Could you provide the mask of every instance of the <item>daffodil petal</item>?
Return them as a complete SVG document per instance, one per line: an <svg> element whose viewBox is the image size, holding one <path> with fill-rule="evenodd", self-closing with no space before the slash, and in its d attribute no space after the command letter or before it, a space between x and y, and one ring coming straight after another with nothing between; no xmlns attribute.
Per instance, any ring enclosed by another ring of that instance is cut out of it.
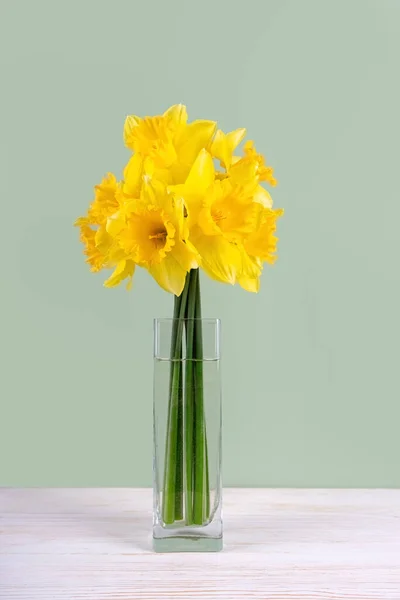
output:
<svg viewBox="0 0 400 600"><path fill-rule="evenodd" d="M78 217L80 218L76 219L73 225L76 227L81 227L89 225L89 219L86 217Z"/></svg>
<svg viewBox="0 0 400 600"><path fill-rule="evenodd" d="M263 188L260 184L256 189L255 193L253 197L254 201L262 205L267 208L272 208L273 204L273 201L271 196L265 188Z"/></svg>
<svg viewBox="0 0 400 600"><path fill-rule="evenodd" d="M257 171L258 167L256 162L240 160L230 167L229 174L233 182L238 184L245 185L251 183L255 189L258 183L258 178Z"/></svg>
<svg viewBox="0 0 400 600"><path fill-rule="evenodd" d="M138 154L133 154L126 166L124 170L124 174L123 193L134 198L139 197L142 183L143 175L143 158Z"/></svg>
<svg viewBox="0 0 400 600"><path fill-rule="evenodd" d="M179 124L186 124L188 117L186 106L182 104L172 105L164 114L164 117L169 117L174 123Z"/></svg>
<svg viewBox="0 0 400 600"><path fill-rule="evenodd" d="M147 268L149 272L163 289L178 296L182 293L185 283L187 271L182 267L172 253L170 253L158 264L152 265Z"/></svg>
<svg viewBox="0 0 400 600"><path fill-rule="evenodd" d="M134 115L131 115L126 117L124 125L123 135L124 141L126 146L132 150L134 150L132 134L133 129L139 125L142 119Z"/></svg>
<svg viewBox="0 0 400 600"><path fill-rule="evenodd" d="M177 238L175 245L172 249L171 253L174 258L179 264L186 272L192 269L198 268L199 264L199 257L195 248L189 241L184 242Z"/></svg>
<svg viewBox="0 0 400 600"><path fill-rule="evenodd" d="M132 278L134 273L135 267L135 262L128 260L121 260L117 265L114 271L110 277L104 282L104 287L114 287L120 284L124 279L128 278Z"/></svg>
<svg viewBox="0 0 400 600"><path fill-rule="evenodd" d="M126 226L126 221L121 211L119 211L107 219L106 230L108 234L114 237L118 235Z"/></svg>
<svg viewBox="0 0 400 600"><path fill-rule="evenodd" d="M233 131L227 134L224 133L220 130L217 131L214 139L211 145L211 154L216 158L228 169L232 162L232 156L233 152L241 141L242 141L246 133L246 129L241 128Z"/></svg>
<svg viewBox="0 0 400 600"><path fill-rule="evenodd" d="M258 292L260 288L260 279L259 277L251 279L252 278L239 277L238 282L242 288L249 292L255 293L259 293Z"/></svg>
<svg viewBox="0 0 400 600"><path fill-rule="evenodd" d="M238 278L239 284L241 281L248 281L257 280L261 274L262 270L262 261L258 258L249 256L242 245L238 246L238 250L241 256L242 263L240 272L238 274ZM257 290L248 290L251 291L259 291Z"/></svg>
<svg viewBox="0 0 400 600"><path fill-rule="evenodd" d="M98 248L102 253L106 253L108 250L112 242L112 239L105 227L101 227L96 231L95 238L94 237L95 241L96 248Z"/></svg>
<svg viewBox="0 0 400 600"><path fill-rule="evenodd" d="M214 134L216 127L216 122L212 121L198 120L191 123L185 127L175 141L178 156L180 161L185 164L191 164L196 158L201 150L208 147L210 141Z"/></svg>
<svg viewBox="0 0 400 600"><path fill-rule="evenodd" d="M221 230L216 223L213 218L210 211L210 207L204 204L199 211L197 217L197 222L200 227L205 235L210 236L221 236Z"/></svg>
<svg viewBox="0 0 400 600"><path fill-rule="evenodd" d="M241 260L236 249L235 245L230 243L222 236L207 236L203 234L199 227L195 227L191 238L194 245L201 257L201 265L204 270L211 278L224 283L228 283L233 285L236 281L237 271L241 269Z"/></svg>
<svg viewBox="0 0 400 600"><path fill-rule="evenodd" d="M180 188L190 193L195 193L198 195L202 195L210 186L214 182L215 172L213 161L211 155L203 148L199 153L190 171L183 188Z"/></svg>
<svg viewBox="0 0 400 600"><path fill-rule="evenodd" d="M202 207L202 202L203 196L193 192L186 192L186 189L184 185L179 185L168 188L172 191L176 203L182 205L182 214L187 213L186 224L186 228L190 228L197 223L199 213ZM185 239L186 235L182 237Z"/></svg>

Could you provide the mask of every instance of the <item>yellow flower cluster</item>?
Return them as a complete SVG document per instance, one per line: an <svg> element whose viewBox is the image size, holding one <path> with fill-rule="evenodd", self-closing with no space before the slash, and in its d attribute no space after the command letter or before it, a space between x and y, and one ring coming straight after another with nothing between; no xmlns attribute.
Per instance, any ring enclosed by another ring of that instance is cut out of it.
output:
<svg viewBox="0 0 400 600"><path fill-rule="evenodd" d="M232 284L238 283L248 291L258 291L263 262L274 263L277 239L275 235L276 220L284 211L272 209L272 198L260 182L276 185L271 166L267 166L251 140L244 144L242 157L233 154L245 135L245 129L239 129L226 134L216 128L216 122L199 120L189 123L185 105L174 105L161 116L140 118L135 116L127 117L124 128L124 142L133 153L124 170L123 180L118 182L113 174L108 174L95 189L95 196L86 215L77 220L88 263L94 272L108 267L115 269L104 285L111 288L127 278L130 287L136 266L145 267L163 289L179 296L183 289L187 272L200 266L212 279Z"/></svg>

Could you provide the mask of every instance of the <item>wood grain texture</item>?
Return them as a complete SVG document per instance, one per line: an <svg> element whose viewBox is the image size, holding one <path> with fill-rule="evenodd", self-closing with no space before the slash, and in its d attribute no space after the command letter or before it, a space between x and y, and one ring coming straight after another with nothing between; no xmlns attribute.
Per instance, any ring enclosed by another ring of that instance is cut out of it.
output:
<svg viewBox="0 0 400 600"><path fill-rule="evenodd" d="M0 490L0 598L6 600L191 600L236 600L241 599L274 600L353 600L400 599L400 490L298 490L230 489L224 491L225 550L218 554L153 554L151 550L151 491L146 489L4 489Z"/></svg>

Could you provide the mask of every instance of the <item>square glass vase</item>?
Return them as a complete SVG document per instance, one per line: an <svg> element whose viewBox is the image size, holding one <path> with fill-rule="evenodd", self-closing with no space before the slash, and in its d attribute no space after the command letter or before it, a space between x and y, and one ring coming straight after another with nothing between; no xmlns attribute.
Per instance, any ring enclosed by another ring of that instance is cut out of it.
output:
<svg viewBox="0 0 400 600"><path fill-rule="evenodd" d="M221 550L223 545L222 509L221 446L221 407L220 342L220 321L216 319L175 319L156 319L154 325L154 392L153 415L154 444L153 467L153 549L157 552L213 552Z"/></svg>

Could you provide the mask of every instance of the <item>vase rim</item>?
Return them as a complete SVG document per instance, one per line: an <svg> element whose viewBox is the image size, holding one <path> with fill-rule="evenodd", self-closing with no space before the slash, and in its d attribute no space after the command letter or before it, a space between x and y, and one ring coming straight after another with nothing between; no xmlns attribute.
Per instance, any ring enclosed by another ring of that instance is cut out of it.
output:
<svg viewBox="0 0 400 600"><path fill-rule="evenodd" d="M155 318L154 319L154 323L169 323L180 320L187 321L201 321L205 323L214 324L220 325L222 319L218 318L205 317L197 318L186 318L186 317L182 319L170 317L165 317L157 318L159 317Z"/></svg>
<svg viewBox="0 0 400 600"><path fill-rule="evenodd" d="M181 349L181 353L179 357L174 356L173 360L186 360L187 356L187 343L186 336L189 331L197 332L201 340L202 350L202 360L216 360L220 358L220 343L221 329L220 320L216 318L181 318L156 318L154 321L154 358L162 360L172 360L171 355L171 344L176 343L177 335L182 336Z"/></svg>

